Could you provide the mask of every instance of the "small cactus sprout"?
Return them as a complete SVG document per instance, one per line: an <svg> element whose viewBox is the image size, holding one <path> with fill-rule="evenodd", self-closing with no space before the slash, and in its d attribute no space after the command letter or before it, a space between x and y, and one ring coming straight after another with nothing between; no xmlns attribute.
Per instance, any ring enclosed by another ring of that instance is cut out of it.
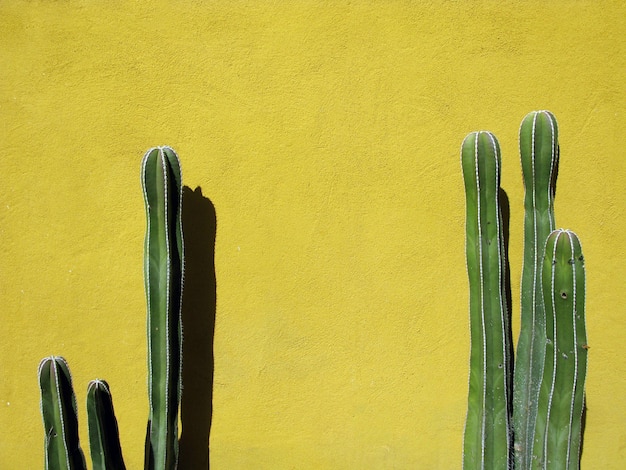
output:
<svg viewBox="0 0 626 470"><path fill-rule="evenodd" d="M510 336L508 322L506 290L506 263L500 202L500 176L501 156L498 142L493 134L484 131L469 134L462 143L461 157L466 196L466 253L470 292L470 320L471 340L468 409L465 427L463 464L466 469L491 469L498 470L507 469L512 446L511 427L511 391Z"/></svg>
<svg viewBox="0 0 626 470"><path fill-rule="evenodd" d="M523 119L519 134L519 141L523 178L525 190L524 253L521 292L521 327L515 363L513 402L513 423L515 438L515 451L516 469L528 469L532 437L537 411L537 398L545 354L545 342L543 338L545 323L545 315L541 295L540 275L543 250L547 236L555 229L554 201L559 152L557 123L553 114L547 111L535 111L530 113Z"/></svg>
<svg viewBox="0 0 626 470"><path fill-rule="evenodd" d="M169 147L158 147L148 150L143 159L141 174L147 221L144 260L144 274L147 299L148 323L148 382L150 411L146 444L146 469L169 470L176 468L178 455L178 412L181 395L182 330L181 321L181 305L184 262L181 216L182 212L182 186L180 162L176 153Z"/></svg>
<svg viewBox="0 0 626 470"><path fill-rule="evenodd" d="M579 468L582 416L584 404L584 390L587 362L587 345L585 321L585 277L584 260L580 243L576 234L568 230L556 230L551 233L546 242L545 255L542 265L541 280L546 317L545 328L546 351L537 409L537 415L532 452L532 469L559 469L574 470Z"/></svg>
<svg viewBox="0 0 626 470"><path fill-rule="evenodd" d="M94 470L125 470L119 438L118 424L116 420L109 386L106 381L97 379L91 381L88 386L87 397L87 406L89 437L91 456Z"/></svg>
<svg viewBox="0 0 626 470"><path fill-rule="evenodd" d="M79 445L78 424L76 404L69 367L64 358L57 356L51 356L41 360L38 371L39 383L41 394L41 409L43 420L45 436L45 470L86 470L86 465L83 453Z"/></svg>

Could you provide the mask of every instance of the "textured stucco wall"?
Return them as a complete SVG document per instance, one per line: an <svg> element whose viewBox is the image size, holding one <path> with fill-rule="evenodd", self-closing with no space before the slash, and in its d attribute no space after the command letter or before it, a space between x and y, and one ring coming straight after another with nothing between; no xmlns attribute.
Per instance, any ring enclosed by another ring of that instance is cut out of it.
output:
<svg viewBox="0 0 626 470"><path fill-rule="evenodd" d="M189 358L187 448L202 449L210 395L211 315L215 315L211 464L214 469L459 469L467 388L469 342L464 244L464 198L459 160L460 141L471 130L489 129L499 137L503 153L503 184L511 203L511 259L515 328L518 316L523 194L517 147L518 122L532 109L551 109L560 121L562 155L556 204L557 224L575 230L582 239L588 269L587 306L590 344L587 423L583 459L584 468L621 469L626 468L626 376L624 291L626 231L626 43L626 6L621 2L419 2L415 1L171 2L24 2L13 0L0 3L0 318L0 469L37 469L44 465L36 370L41 356L63 354L71 364L78 397L83 447L87 453L84 399L88 379L105 377L112 387L128 468L141 468L146 417L145 306L142 277L143 203L139 182L139 162L146 148L169 143L183 160L184 181L196 193L187 192L189 235L195 245L189 283L193 292ZM213 209L217 219L213 272Z"/></svg>

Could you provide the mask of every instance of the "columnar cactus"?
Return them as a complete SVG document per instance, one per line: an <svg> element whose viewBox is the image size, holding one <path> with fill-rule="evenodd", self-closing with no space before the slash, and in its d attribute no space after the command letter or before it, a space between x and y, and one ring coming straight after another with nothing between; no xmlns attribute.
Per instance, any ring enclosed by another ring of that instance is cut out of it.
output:
<svg viewBox="0 0 626 470"><path fill-rule="evenodd" d="M528 468L532 441L533 428L537 412L537 400L545 353L545 315L541 292L540 279L543 251L546 239L555 226L554 201L559 154L558 135L558 128L555 117L549 111L536 111L530 113L523 119L520 129L519 141L523 178L525 190L524 253L521 287L521 326L515 362L513 421L515 440L515 452L516 468L523 469Z"/></svg>
<svg viewBox="0 0 626 470"><path fill-rule="evenodd" d="M501 220L499 211L500 151L495 137L486 131L467 135L462 146L462 163L466 196L466 248L470 295L471 346L469 395L464 447L464 468L469 469L555 469L574 470L579 468L587 352L584 310L585 284L582 252L576 234L566 230L554 230L554 199L559 157L558 128L554 116L545 110L526 115L520 129L520 148L525 189L525 240L521 295L521 331L515 363L512 395L509 386L510 358L507 354L511 332L506 310L504 276L508 262L503 248ZM512 429L508 418L512 411ZM511 447L511 429L514 443Z"/></svg>
<svg viewBox="0 0 626 470"><path fill-rule="evenodd" d="M56 356L52 356L43 359L40 363L38 373L41 396L41 409L43 420L45 436L45 470L86 470L86 466L84 456L79 444L78 425L76 403L70 371L64 358Z"/></svg>
<svg viewBox="0 0 626 470"><path fill-rule="evenodd" d="M125 470L119 438L117 421L115 417L111 393L107 382L97 379L91 381L88 386L87 397L87 408L90 451L94 470Z"/></svg>
<svg viewBox="0 0 626 470"><path fill-rule="evenodd" d="M500 203L500 149L496 138L490 132L476 132L467 136L463 143L461 155L466 194L466 253L470 290L470 314L471 348L468 411L465 429L464 464L465 468L496 469L507 469L511 447L511 375L509 331L506 292L506 264Z"/></svg>
<svg viewBox="0 0 626 470"><path fill-rule="evenodd" d="M148 150L142 161L141 178L145 202L147 221L144 257L144 270L147 305L149 421L146 439L145 470L173 470L177 467L178 453L178 412L181 398L182 360L182 333L181 314L184 262L182 230L182 185L180 161L171 147L159 147ZM39 379L41 390L41 406L45 429L46 470L82 470L86 468L83 454L79 446L76 409L69 368L64 359L53 356L42 361L39 367ZM87 402L91 453L94 470L125 470L109 386L104 380L94 380L89 383Z"/></svg>
<svg viewBox="0 0 626 470"><path fill-rule="evenodd" d="M570 470L579 468L582 416L584 404L584 390L587 362L587 347L585 320L585 279L584 260L580 243L577 236L569 230L555 230L547 239L541 274L541 281L546 317L546 344L542 378L537 406L537 418L535 424L531 463L533 469L556 468Z"/></svg>
<svg viewBox="0 0 626 470"><path fill-rule="evenodd" d="M181 395L182 328L181 321L182 288L184 263L182 231L182 184L180 163L174 150L168 147L151 148L145 155L142 164L142 184L146 208L147 226L144 260L144 274L148 308L149 390L150 413L146 452L146 468L160 470L176 469L178 453L178 411Z"/></svg>

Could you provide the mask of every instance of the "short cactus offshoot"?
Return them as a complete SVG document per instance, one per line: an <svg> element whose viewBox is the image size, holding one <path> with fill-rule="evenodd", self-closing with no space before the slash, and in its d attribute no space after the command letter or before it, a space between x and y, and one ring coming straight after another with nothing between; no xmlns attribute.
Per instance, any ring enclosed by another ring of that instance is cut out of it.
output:
<svg viewBox="0 0 626 470"><path fill-rule="evenodd" d="M148 383L150 408L145 463L145 470L175 470L178 462L178 412L181 398L182 340L181 308L182 300L184 261L182 231L182 183L180 161L171 147L158 147L149 150L143 158L141 176L146 209L147 226L144 259L148 330ZM41 391L41 405L45 435L46 470L86 470L84 457L79 445L76 405L68 365L62 357L53 356L42 360L39 369L39 380ZM109 385L101 379L89 382L87 401L90 447L94 470L125 470Z"/></svg>
<svg viewBox="0 0 626 470"><path fill-rule="evenodd" d="M83 453L79 443L78 424L76 403L70 371L66 361L62 357L52 356L43 359L40 363L38 371L41 400L41 410L43 419L45 438L45 470L86 470L86 465Z"/></svg>
<svg viewBox="0 0 626 470"><path fill-rule="evenodd" d="M125 470L125 466L120 445L118 427L114 412L111 393L107 382L97 379L91 381L88 386L87 397L87 408L90 450L94 470Z"/></svg>
<svg viewBox="0 0 626 470"><path fill-rule="evenodd" d="M585 320L585 281L584 258L578 237L570 230L555 230L547 239L541 274L541 281L546 317L546 350L538 400L531 463L533 469L561 468L568 469L578 469L581 438L581 427L584 402L584 390L587 362L587 346Z"/></svg>
<svg viewBox="0 0 626 470"><path fill-rule="evenodd" d="M471 133L464 140L461 153L466 196L466 249L470 294L470 316L471 338L469 392L463 459L465 469L572 470L579 469L582 416L584 405L584 388L587 365L587 345L585 323L585 274L581 246L577 236L569 230L555 230L553 205L559 156L558 129L554 116L545 110L526 115L520 130L520 147L525 189L525 232L524 265L522 277L521 328L511 392L510 327L506 310L504 279L507 262L503 244L499 203L500 153L496 138L488 132Z"/></svg>

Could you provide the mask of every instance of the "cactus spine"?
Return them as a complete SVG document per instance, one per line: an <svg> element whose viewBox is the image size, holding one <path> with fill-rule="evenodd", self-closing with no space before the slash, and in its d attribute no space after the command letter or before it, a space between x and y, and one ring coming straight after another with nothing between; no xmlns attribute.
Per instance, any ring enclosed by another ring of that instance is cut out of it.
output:
<svg viewBox="0 0 626 470"><path fill-rule="evenodd" d="M70 371L64 358L56 356L52 356L43 359L40 363L38 373L41 396L41 409L43 420L45 436L45 470L86 470L85 459L79 443L76 403Z"/></svg>
<svg viewBox="0 0 626 470"><path fill-rule="evenodd" d="M511 376L509 332L505 283L506 269L500 200L500 149L496 138L490 132L476 132L467 136L462 145L461 157L466 193L466 253L470 292L470 320L471 340L468 408L464 441L464 468L503 469L508 468L511 445L511 431L510 384Z"/></svg>
<svg viewBox="0 0 626 470"><path fill-rule="evenodd" d="M577 236L569 230L555 230L547 239L541 274L541 281L546 317L546 351L537 409L537 414L532 451L532 469L560 468L570 470L579 468L579 459L581 436L581 425L584 402L584 389L587 361L587 353L585 319L585 281L584 260L580 243Z"/></svg>
<svg viewBox="0 0 626 470"><path fill-rule="evenodd" d="M90 451L94 470L125 470L119 438L118 427L114 412L111 393L106 381L97 379L91 381L88 386L87 397L87 405Z"/></svg>
<svg viewBox="0 0 626 470"><path fill-rule="evenodd" d="M540 279L544 245L548 235L555 229L554 202L559 153L558 138L558 128L555 117L549 111L535 111L530 113L523 119L520 129L519 141L523 178L525 190L524 253L521 292L521 327L515 364L514 383L514 407L513 422L515 437L515 449L516 469L528 469L533 437L533 429L537 412L537 399L544 361L545 351L545 315L541 292Z"/></svg>
<svg viewBox="0 0 626 470"><path fill-rule="evenodd" d="M147 220L144 257L145 261L144 271L148 316L148 352L150 417L149 418L145 465L147 469L168 470L176 468L178 455L178 411L181 395L181 372L182 350L181 303L184 262L181 215L182 211L182 185L180 162L174 150L168 147L151 148L145 155L142 164L142 180Z"/></svg>

